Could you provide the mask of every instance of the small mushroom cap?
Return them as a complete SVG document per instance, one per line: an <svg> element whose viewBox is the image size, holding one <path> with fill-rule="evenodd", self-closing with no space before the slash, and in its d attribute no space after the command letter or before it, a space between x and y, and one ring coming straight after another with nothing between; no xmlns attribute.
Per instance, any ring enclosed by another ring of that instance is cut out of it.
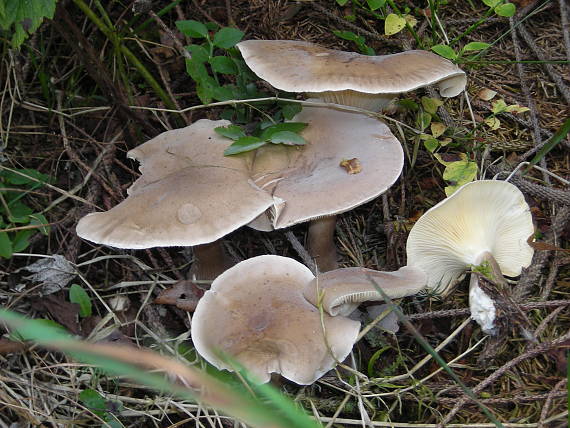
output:
<svg viewBox="0 0 570 428"><path fill-rule="evenodd" d="M383 297L376 289L370 278L373 278L390 299L396 299L416 294L426 287L427 275L420 269L408 266L404 266L395 272L384 272L358 267L337 269L319 275L308 284L304 291L304 295L307 300L316 306L319 300L318 296L322 293L322 309L332 316L340 315L347 316L356 309L359 304L366 301L384 301Z"/></svg>
<svg viewBox="0 0 570 428"><path fill-rule="evenodd" d="M142 175L129 189L127 199L108 211L89 214L81 219L76 228L78 236L91 241L119 248L139 249L160 246L184 246L204 244L214 241L251 221L273 204L273 198L253 184L249 178L247 156L227 157L222 155L228 144L228 140L216 134L213 128L228 125L229 121L212 121L203 119L187 127L165 132L131 151L126 155L139 161Z"/></svg>
<svg viewBox="0 0 570 428"><path fill-rule="evenodd" d="M271 215L274 228L283 228L316 218L342 213L371 200L383 193L397 180L403 167L404 155L400 144L383 122L362 114L323 107L305 107L293 120L310 124L300 134L309 142L304 146L298 147L270 145L262 147L256 151L252 169L252 177L257 186L272 193L276 201ZM356 158L360 164L360 172L350 173L340 165L342 161Z"/></svg>
<svg viewBox="0 0 570 428"><path fill-rule="evenodd" d="M198 353L217 368L234 371L221 357L220 353L229 355L251 372L262 382L269 381L271 373L280 373L284 377L298 384L310 384L334 367L337 361L342 361L350 352L358 334L360 323L343 317L330 317L325 314L323 319L327 340L325 338L318 309L306 301L302 294L304 288L314 277L307 267L292 259L278 256L266 255L246 260L226 271L214 281L211 288L200 301L193 317L191 330L193 343Z"/></svg>
<svg viewBox="0 0 570 428"><path fill-rule="evenodd" d="M441 95L445 97L455 96L465 89L466 81L465 73L451 62L430 52L414 50L391 55L377 56L370 56L328 49L316 44L301 41L267 40L248 40L237 44L246 63L258 76L278 89L290 92L308 92L315 93L329 91L351 90L360 92L378 94L395 94L409 91L428 85L438 83Z"/></svg>
<svg viewBox="0 0 570 428"><path fill-rule="evenodd" d="M510 183L502 181L483 180L469 183L463 186L450 196L431 208L416 222L409 235L406 247L409 265L423 269L428 276L428 288L445 294L451 288L471 265L476 264L481 254L487 252L492 254L504 275L515 276L520 274L522 268L530 265L534 250L528 245L527 240L534 232L530 209L519 189Z"/></svg>

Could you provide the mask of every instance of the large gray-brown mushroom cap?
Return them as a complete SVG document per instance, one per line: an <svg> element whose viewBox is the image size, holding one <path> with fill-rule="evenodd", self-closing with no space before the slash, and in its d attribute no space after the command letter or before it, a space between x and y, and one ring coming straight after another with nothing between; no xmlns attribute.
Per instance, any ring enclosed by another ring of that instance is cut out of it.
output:
<svg viewBox="0 0 570 428"><path fill-rule="evenodd" d="M217 368L234 371L221 355L227 354L255 375L262 382L269 381L271 373L279 373L284 377L298 384L311 384L348 355L357 338L360 323L343 317L334 317L324 314L323 323L318 309L305 300L302 293L305 287L314 277L310 270L295 260L279 256L267 255L246 260L226 271L214 281L211 288L200 301L194 314L191 329L193 343L198 353Z"/></svg>
<svg viewBox="0 0 570 428"><path fill-rule="evenodd" d="M443 97L454 97L464 90L466 83L465 73L451 62L430 52L415 50L390 55L372 56L329 49L310 42L283 40L250 40L241 42L237 45L244 59L253 72L276 88L290 92L307 92L327 101L373 109L380 107L375 105L375 98L363 94L388 94L390 99L396 94L406 92L429 85L437 84Z"/></svg>
<svg viewBox="0 0 570 428"><path fill-rule="evenodd" d="M250 181L246 156L228 157L222 154L228 145L227 140L214 132L215 127L229 125L228 120L212 121L203 119L187 127L165 132L131 151L126 155L139 161L142 175L129 189L127 198L109 211L89 214L80 220L76 229L79 236L91 241L119 248L139 249L160 246L191 246L213 242L252 220L274 203L273 198Z"/></svg>
<svg viewBox="0 0 570 428"><path fill-rule="evenodd" d="M409 265L423 269L428 276L428 288L444 294L458 281L470 266L478 264L481 256L486 253L491 254L499 265L502 274L513 277L520 275L522 268L529 266L532 260L533 250L527 242L534 230L530 209L519 189L512 184L504 181L483 180L469 183L463 186L450 196L433 207L420 217L410 232L406 247Z"/></svg>
<svg viewBox="0 0 570 428"><path fill-rule="evenodd" d="M362 114L323 107L307 107L291 120L310 124L301 134L309 142L304 146L299 147L268 145L258 149L253 160L251 176L256 185L272 194L276 202L271 210L269 222L260 218L251 226L266 230L272 227L278 229L321 217L343 213L375 198L387 190L398 178L403 167L404 155L400 143L383 122ZM358 167L356 172L341 166L341 162L354 159Z"/></svg>

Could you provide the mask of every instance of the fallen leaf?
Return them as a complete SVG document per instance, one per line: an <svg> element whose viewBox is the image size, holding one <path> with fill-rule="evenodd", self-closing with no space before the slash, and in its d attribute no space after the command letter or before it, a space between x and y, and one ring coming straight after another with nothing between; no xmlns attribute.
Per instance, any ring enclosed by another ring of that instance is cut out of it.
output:
<svg viewBox="0 0 570 428"><path fill-rule="evenodd" d="M27 279L33 282L40 282L42 287L41 293L45 295L55 293L63 288L76 277L76 272L74 266L61 255L53 255L48 258L44 258L24 268L25 270L34 273L25 279Z"/></svg>
<svg viewBox="0 0 570 428"><path fill-rule="evenodd" d="M155 299L154 303L164 305L173 305L180 309L191 312L195 310L198 302L205 292L200 289L190 280L185 281L180 281L172 286L160 292L159 296Z"/></svg>
<svg viewBox="0 0 570 428"><path fill-rule="evenodd" d="M361 172L362 170L362 166L360 161L356 158L353 158L348 160L346 159L342 160L339 165L340 166L344 168L347 172L349 174L357 174Z"/></svg>
<svg viewBox="0 0 570 428"><path fill-rule="evenodd" d="M477 95L478 98L485 101L489 101L495 97L497 93L497 92L487 88L485 88L480 91L479 92Z"/></svg>

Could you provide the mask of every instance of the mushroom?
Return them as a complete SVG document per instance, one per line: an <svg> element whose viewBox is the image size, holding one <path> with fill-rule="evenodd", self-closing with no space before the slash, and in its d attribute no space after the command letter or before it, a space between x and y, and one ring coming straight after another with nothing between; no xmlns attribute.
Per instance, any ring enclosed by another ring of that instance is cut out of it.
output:
<svg viewBox="0 0 570 428"><path fill-rule="evenodd" d="M522 268L530 265L534 250L526 241L534 232L530 209L519 189L509 182L488 180L482 180L468 183L459 188L456 192L427 211L414 225L409 235L406 247L409 265L424 270L427 275L427 288L446 296L471 266L478 266L485 262L495 267L495 276L504 275L512 277L520 275ZM477 279L472 277L470 291L470 304L473 316L483 327L484 331L491 331L494 318L494 306L489 298L479 286Z"/></svg>
<svg viewBox="0 0 570 428"><path fill-rule="evenodd" d="M344 317L332 317L327 314L321 315L316 307L307 302L303 296L303 289L314 277L310 270L295 260L280 256L266 255L242 261L216 278L212 285L199 302L192 320L191 334L194 345L198 353L218 369L234 370L233 366L223 356L228 355L256 376L261 383L270 381L270 373L279 373L285 378L302 385L311 384L345 358L350 352L359 332L360 323Z"/></svg>
<svg viewBox="0 0 570 428"><path fill-rule="evenodd" d="M306 221L312 221L309 230L309 248L321 272L337 268L336 251L333 238L336 220L334 216L354 208L373 199L383 193L396 181L403 167L404 155L400 144L383 122L359 113L343 111L332 108L306 106L293 120L310 124L300 133L309 143L300 147L269 145L257 149L252 160L251 176L255 184L273 195L275 203L268 212L269 218L259 217L249 226L263 230L284 228ZM340 165L346 159L358 159L359 171L352 174Z"/></svg>
<svg viewBox="0 0 570 428"><path fill-rule="evenodd" d="M250 222L274 203L273 198L250 181L247 157L227 157L222 154L227 147L227 141L214 132L214 128L231 124L226 120L214 121L202 119L187 127L165 132L127 153L128 157L139 161L142 174L128 190L128 198L108 211L88 214L79 221L76 230L79 236L90 241L119 248L139 249L160 246L193 246L200 266L196 273L203 279L213 278L228 267L219 239L239 227Z"/></svg>
<svg viewBox="0 0 570 428"><path fill-rule="evenodd" d="M409 266L405 266L394 272L385 272L359 267L346 268L338 269L319 275L308 284L303 293L306 299L316 307L320 300L323 310L332 316L342 315L347 316L354 311L359 304L366 301L383 301L384 299L374 286L370 278L374 279L390 299L396 299L416 294L426 287L427 277L423 270Z"/></svg>
<svg viewBox="0 0 570 428"><path fill-rule="evenodd" d="M464 90L466 83L465 73L451 62L430 52L418 50L413 50L390 55L370 56L324 48L316 44L302 41L280 40L247 40L237 44L245 61L253 72L276 88L288 92L306 92L327 102L354 106L374 111L378 111L389 103L397 94L410 91L428 85L437 84L442 97L454 97Z"/></svg>
<svg viewBox="0 0 570 428"><path fill-rule="evenodd" d="M466 87L465 73L448 60L427 51L410 51L386 56L368 56L350 52L344 52L325 48L316 44L301 41L265 40L248 40L237 44L247 65L260 77L278 89L291 92L307 92L311 96L329 102L363 108L368 110L377 111L387 105L397 94L432 84L438 84L442 97L456 96ZM336 253L333 240L336 218L331 212L312 220L309 230L309 249L312 256L318 258L320 272L337 268ZM271 223L259 217L251 226L263 230L270 230ZM349 132L357 132L359 125L343 122ZM354 137L349 145L352 150L362 142ZM395 181L396 176L390 183L373 197L380 195ZM369 162L367 168L383 169L383 163L372 167ZM350 156L344 160L356 158L362 163L363 157ZM385 134L397 141L385 126ZM293 206L292 201L284 198L288 207ZM328 188L329 196L333 198L334 192ZM287 227L276 225L274 220L273 228ZM334 139L334 134L330 131L329 136ZM275 192L276 197L282 196Z"/></svg>

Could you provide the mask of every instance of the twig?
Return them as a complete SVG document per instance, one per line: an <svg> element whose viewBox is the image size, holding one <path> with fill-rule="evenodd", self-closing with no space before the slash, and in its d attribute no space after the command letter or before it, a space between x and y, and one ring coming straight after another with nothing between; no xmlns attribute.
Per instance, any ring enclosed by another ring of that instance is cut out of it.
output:
<svg viewBox="0 0 570 428"><path fill-rule="evenodd" d="M469 308L463 308L461 309L457 309L436 311L416 314L411 314L407 316L411 321L425 319L429 319L449 317L462 317L471 313ZM552 300L550 301L521 304L520 307L525 310L541 309L555 307L570 306L570 300Z"/></svg>
<svg viewBox="0 0 570 428"><path fill-rule="evenodd" d="M539 422L537 428L544 428L547 426L544 422L546 419L551 406L552 402L554 398L560 398L566 395L566 391L558 391L566 385L567 379L563 379L558 382L550 392L547 397L542 408Z"/></svg>
<svg viewBox="0 0 570 428"><path fill-rule="evenodd" d="M292 231L286 231L285 234L286 237L303 261L306 266L314 273L316 273L316 266L308 252L300 242L297 238Z"/></svg>
<svg viewBox="0 0 570 428"><path fill-rule="evenodd" d="M564 346L564 342L570 339L570 332L567 333L555 340L537 345L523 354L516 357L510 360L504 365L495 371L476 386L472 390L473 393L478 393L493 383L510 369L523 361L537 356L543 354L552 349L555 349L561 346ZM457 413L470 399L470 398L464 395L440 423L440 426L447 426L452 419Z"/></svg>
<svg viewBox="0 0 570 428"><path fill-rule="evenodd" d="M570 10L568 9L567 0L559 0L559 5L561 21L562 30L567 59L570 61L570 27L569 18Z"/></svg>
<svg viewBox="0 0 570 428"><path fill-rule="evenodd" d="M520 22L517 28L518 33L522 36L526 43L531 49L536 56L540 61L545 61L542 65L546 71L550 76L560 91L563 97L568 104L570 104L570 91L566 85L561 77L551 64L547 63L547 59L539 48L534 41L534 37L528 32L523 24Z"/></svg>
<svg viewBox="0 0 570 428"><path fill-rule="evenodd" d="M525 97L527 106L530 110L531 122L533 126L534 145L536 146L541 144L542 142L539 123L538 119L538 115L535 102L526 83L523 63L521 63L521 51L517 35L514 29L514 21L512 17L509 20L511 31L511 36L514 48L515 56L517 62L516 67L521 86L522 91ZM543 168L547 168L546 161L544 158L540 161ZM548 183L550 183L549 178L544 172L543 174L543 179Z"/></svg>

